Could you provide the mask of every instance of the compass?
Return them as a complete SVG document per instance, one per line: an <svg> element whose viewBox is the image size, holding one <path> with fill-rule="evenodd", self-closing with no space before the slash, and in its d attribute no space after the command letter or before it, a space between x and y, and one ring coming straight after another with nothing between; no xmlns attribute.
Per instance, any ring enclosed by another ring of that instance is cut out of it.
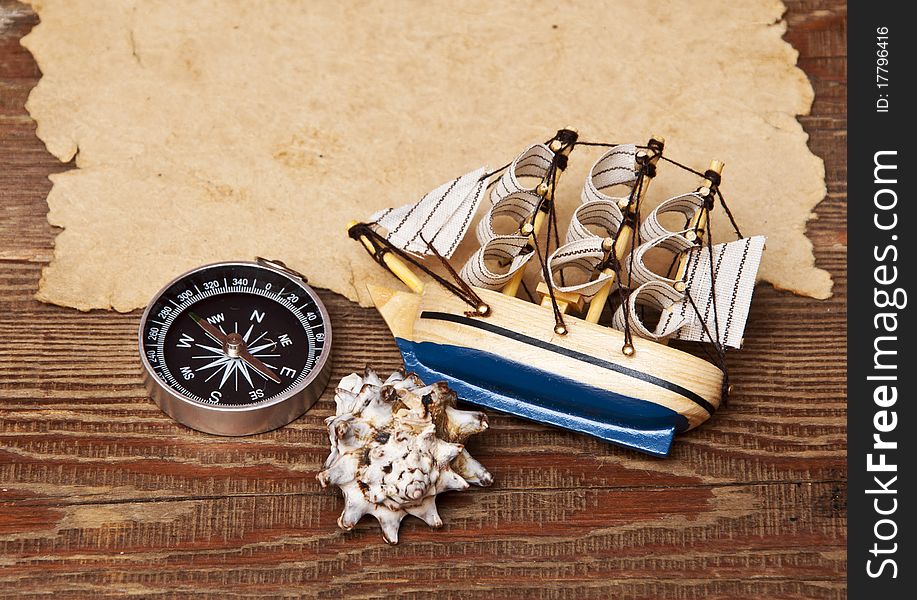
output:
<svg viewBox="0 0 917 600"><path fill-rule="evenodd" d="M326 308L302 276L280 262L260 259L256 262L226 262L207 265L185 273L166 285L153 299L142 316L138 340L147 391L159 407L176 420L192 428L213 434L237 436L258 433L280 427L299 417L315 403L330 378L331 328Z"/></svg>

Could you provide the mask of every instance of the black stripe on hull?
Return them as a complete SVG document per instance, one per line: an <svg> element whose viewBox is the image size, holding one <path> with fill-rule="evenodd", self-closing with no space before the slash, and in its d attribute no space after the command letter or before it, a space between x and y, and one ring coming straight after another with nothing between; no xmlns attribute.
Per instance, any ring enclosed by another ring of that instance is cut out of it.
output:
<svg viewBox="0 0 917 600"><path fill-rule="evenodd" d="M422 311L419 318L451 322L483 330L552 352L632 377L676 393L694 402L712 416L717 408L698 394L677 384L644 372L633 369L522 334L481 320L448 313L433 311Z"/></svg>

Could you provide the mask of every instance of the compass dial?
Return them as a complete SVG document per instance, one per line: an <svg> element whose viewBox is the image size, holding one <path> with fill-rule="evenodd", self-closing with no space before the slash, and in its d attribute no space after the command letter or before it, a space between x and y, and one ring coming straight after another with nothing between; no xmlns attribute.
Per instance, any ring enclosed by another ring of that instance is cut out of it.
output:
<svg viewBox="0 0 917 600"><path fill-rule="evenodd" d="M203 267L179 277L160 292L145 312L141 325L141 352L152 396L165 411L183 423L205 431L235 435L262 431L285 424L306 410L312 403L299 398L307 388L326 385L330 328L326 309L299 275L275 263L222 263ZM313 388L310 396L318 397Z"/></svg>

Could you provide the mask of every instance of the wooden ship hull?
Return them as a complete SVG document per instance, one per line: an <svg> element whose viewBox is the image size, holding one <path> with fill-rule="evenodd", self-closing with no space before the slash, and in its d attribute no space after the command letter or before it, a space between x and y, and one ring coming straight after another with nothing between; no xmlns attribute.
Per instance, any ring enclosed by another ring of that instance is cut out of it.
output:
<svg viewBox="0 0 917 600"><path fill-rule="evenodd" d="M475 291L490 308L488 317L468 317L468 305L438 286L429 285L419 294L369 285L370 295L395 337L407 368L428 382L445 380L463 401L524 418L565 428L658 456L667 456L674 434L694 428L708 419L719 405L724 374L719 368L695 356L646 339L633 339L634 355L626 356L620 351L624 343L623 332L566 315L567 335L556 335L552 309L496 292L475 287Z"/></svg>

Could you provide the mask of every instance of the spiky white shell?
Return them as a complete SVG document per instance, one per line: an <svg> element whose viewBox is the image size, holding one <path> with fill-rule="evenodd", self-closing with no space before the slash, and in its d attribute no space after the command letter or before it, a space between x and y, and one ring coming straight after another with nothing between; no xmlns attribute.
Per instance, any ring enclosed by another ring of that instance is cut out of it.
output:
<svg viewBox="0 0 917 600"><path fill-rule="evenodd" d="M337 485L343 493L346 505L337 523L342 529L351 530L366 513L374 516L380 522L385 542L397 544L400 524L405 515L414 515L434 528L443 525L436 508L436 495L451 490L464 490L471 484L488 487L492 482L492 475L463 448L468 436L487 430L487 419L483 413L455 409L456 396L443 381L427 386L414 373L394 372L384 382L368 367L362 377L355 373L341 379L335 394L336 415L327 419L331 450L318 479L322 487Z"/></svg>

